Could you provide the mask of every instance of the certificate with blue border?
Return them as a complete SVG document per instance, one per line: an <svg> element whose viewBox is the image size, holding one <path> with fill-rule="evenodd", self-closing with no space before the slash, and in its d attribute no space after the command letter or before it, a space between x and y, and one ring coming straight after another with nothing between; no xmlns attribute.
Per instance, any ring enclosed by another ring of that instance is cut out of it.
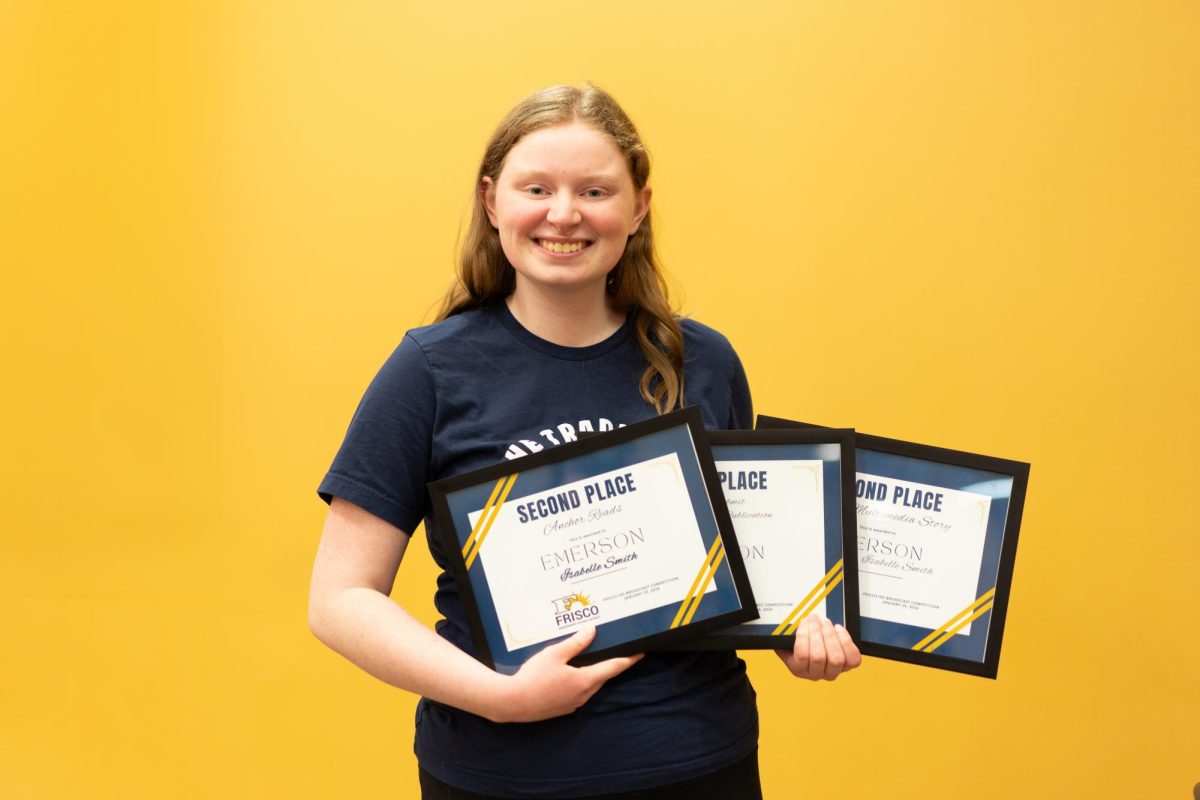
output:
<svg viewBox="0 0 1200 800"><path fill-rule="evenodd" d="M759 617L688 642L684 648L791 649L800 620L816 613L844 626L858 640L857 572L844 569L843 552L855 553L854 431L815 428L743 431L710 431L710 446L756 602Z"/></svg>
<svg viewBox="0 0 1200 800"><path fill-rule="evenodd" d="M1029 471L1026 463L870 435L856 434L856 464L857 568L859 580L860 649L866 654L992 678L996 678ZM761 429L809 425L760 415L758 425Z"/></svg>
<svg viewBox="0 0 1200 800"><path fill-rule="evenodd" d="M512 673L539 650L585 627L597 626L595 641L571 663L582 664L657 648L754 617L756 607L698 410L689 408L431 484L430 492L474 638L478 657L500 672Z"/></svg>

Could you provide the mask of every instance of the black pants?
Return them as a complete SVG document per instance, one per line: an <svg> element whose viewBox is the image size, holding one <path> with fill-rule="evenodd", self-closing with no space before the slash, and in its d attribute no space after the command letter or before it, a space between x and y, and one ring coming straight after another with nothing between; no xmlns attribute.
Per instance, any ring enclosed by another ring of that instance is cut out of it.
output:
<svg viewBox="0 0 1200 800"><path fill-rule="evenodd" d="M662 787L612 795L590 796L576 800L762 800L761 786L756 751L735 764L710 774L685 782ZM438 780L421 768L419 774L423 800L502 800L498 797L459 790Z"/></svg>

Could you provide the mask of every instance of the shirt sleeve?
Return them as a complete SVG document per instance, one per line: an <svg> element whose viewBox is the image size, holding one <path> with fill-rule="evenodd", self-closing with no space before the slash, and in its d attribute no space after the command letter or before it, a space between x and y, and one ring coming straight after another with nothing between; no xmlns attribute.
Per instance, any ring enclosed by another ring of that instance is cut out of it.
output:
<svg viewBox="0 0 1200 800"><path fill-rule="evenodd" d="M434 378L428 361L419 344L407 334L372 381L354 413L344 440L328 472L318 487L318 494L327 504L335 496L341 497L411 534L425 515L427 503L426 485L431 476L432 439L437 407Z"/></svg>

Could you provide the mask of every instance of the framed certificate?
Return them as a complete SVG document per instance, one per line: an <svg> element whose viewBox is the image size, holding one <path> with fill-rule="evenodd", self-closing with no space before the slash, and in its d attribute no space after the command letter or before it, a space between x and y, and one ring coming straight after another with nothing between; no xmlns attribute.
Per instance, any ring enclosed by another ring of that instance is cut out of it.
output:
<svg viewBox="0 0 1200 800"><path fill-rule="evenodd" d="M596 639L572 663L581 664L652 649L755 617L755 603L697 408L688 408L510 461L429 484L430 492L474 638L478 657L498 671L511 673L542 648L590 624L597 627Z"/></svg>
<svg viewBox="0 0 1200 800"><path fill-rule="evenodd" d="M746 431L713 431L708 434L721 484L756 601L759 618L706 635L680 646L684 649L732 648L749 649L791 649L800 620L815 612L845 626L855 640L859 639L857 572L844 569L843 553L855 553L854 431L814 428Z"/></svg>
<svg viewBox="0 0 1200 800"><path fill-rule="evenodd" d="M996 678L1029 469L1026 463L863 434L856 434L857 569L859 581L860 649L867 654L986 677ZM812 426L760 415L757 426L764 428Z"/></svg>

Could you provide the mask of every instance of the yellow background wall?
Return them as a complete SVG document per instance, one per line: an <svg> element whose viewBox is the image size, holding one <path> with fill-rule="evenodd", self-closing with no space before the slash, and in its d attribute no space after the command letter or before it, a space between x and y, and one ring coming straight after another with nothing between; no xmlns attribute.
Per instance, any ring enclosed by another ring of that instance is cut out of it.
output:
<svg viewBox="0 0 1200 800"><path fill-rule="evenodd" d="M1200 6L1193 2L899 2L597 3L0 2L0 226L4 517L0 555L0 795L6 798L415 797L411 697L373 681L319 645L305 627L306 581L325 508L313 493L365 384L406 328L426 320L446 283L477 160L491 127L517 98L546 83L594 79L627 106L650 144L661 249L689 313L727 333L745 359L760 411L1029 461L1034 465L998 682L875 660L835 685L794 682L769 653L748 656L763 714L762 757L767 797L1187 797L1200 776L1200 656L1196 604L1200 253ZM395 596L430 622L433 571L423 544L411 547Z"/></svg>

